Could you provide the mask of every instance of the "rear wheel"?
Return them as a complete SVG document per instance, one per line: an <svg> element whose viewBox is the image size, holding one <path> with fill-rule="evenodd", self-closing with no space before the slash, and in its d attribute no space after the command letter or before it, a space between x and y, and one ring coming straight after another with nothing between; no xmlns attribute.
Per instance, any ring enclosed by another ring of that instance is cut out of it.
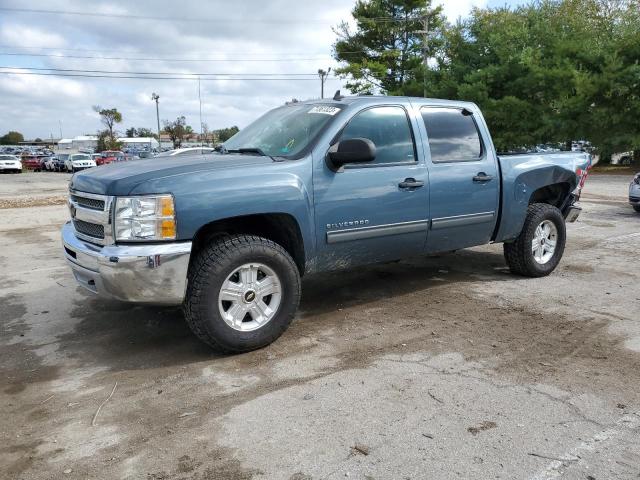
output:
<svg viewBox="0 0 640 480"><path fill-rule="evenodd" d="M504 255L510 270L514 273L531 277L539 277L548 275L555 269L563 255L566 241L566 228L563 216L559 209L552 205L537 203L529 206L526 219L521 233L513 243L504 243Z"/></svg>
<svg viewBox="0 0 640 480"><path fill-rule="evenodd" d="M193 260L189 270L188 285L184 308L186 321L197 337L218 351L227 352L244 352L264 347L278 338L288 327L298 307L301 291L299 271L291 256L279 245L265 238L247 235L238 235L217 239L199 252Z"/></svg>
<svg viewBox="0 0 640 480"><path fill-rule="evenodd" d="M640 213L640 205L634 205L633 207L635 211Z"/></svg>

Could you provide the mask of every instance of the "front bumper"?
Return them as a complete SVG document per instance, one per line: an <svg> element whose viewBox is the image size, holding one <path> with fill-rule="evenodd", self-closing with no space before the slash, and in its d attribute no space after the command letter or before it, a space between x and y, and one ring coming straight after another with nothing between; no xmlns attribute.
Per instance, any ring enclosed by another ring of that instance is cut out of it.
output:
<svg viewBox="0 0 640 480"><path fill-rule="evenodd" d="M137 245L115 245L101 246L86 242L77 238L72 223L68 222L62 227L62 239L65 257L78 283L88 290L102 297L121 301L165 305L178 305L183 302L187 284L187 274L192 246L191 242L179 242Z"/></svg>

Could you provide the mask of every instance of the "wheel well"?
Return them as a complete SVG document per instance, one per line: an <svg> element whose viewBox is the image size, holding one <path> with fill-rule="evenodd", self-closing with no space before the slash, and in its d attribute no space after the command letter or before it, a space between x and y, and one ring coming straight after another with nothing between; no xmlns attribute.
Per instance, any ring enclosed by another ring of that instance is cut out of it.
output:
<svg viewBox="0 0 640 480"><path fill-rule="evenodd" d="M246 234L254 235L269 239L283 247L292 257L302 276L305 269L305 259L304 244L299 226L294 217L288 214L278 213L261 214L242 216L218 220L205 225L198 230L193 241L192 253L196 253L215 238L227 235Z"/></svg>
<svg viewBox="0 0 640 480"><path fill-rule="evenodd" d="M564 205L564 203L570 192L570 187L569 183L563 182L544 186L534 191L530 197L529 204L536 203L544 203L556 206L561 209Z"/></svg>

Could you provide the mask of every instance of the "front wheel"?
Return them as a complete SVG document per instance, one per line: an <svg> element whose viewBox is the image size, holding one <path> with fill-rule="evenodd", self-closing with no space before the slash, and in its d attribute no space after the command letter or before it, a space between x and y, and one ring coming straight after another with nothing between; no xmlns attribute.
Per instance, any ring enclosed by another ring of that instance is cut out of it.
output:
<svg viewBox="0 0 640 480"><path fill-rule="evenodd" d="M289 326L297 309L301 294L300 275L296 264L284 248L268 239L249 235L235 235L221 238L211 243L195 255L189 270L187 291L184 308L186 321L196 336L216 350L227 353L244 352L261 348L275 341Z"/></svg>
<svg viewBox="0 0 640 480"><path fill-rule="evenodd" d="M510 270L514 273L531 277L539 277L549 275L557 266L563 254L566 241L566 228L563 215L557 207L548 204L536 203L529 206L524 225L520 234L514 242L504 244L504 255Z"/></svg>
<svg viewBox="0 0 640 480"><path fill-rule="evenodd" d="M640 205L634 205L633 207L636 212L640 213Z"/></svg>

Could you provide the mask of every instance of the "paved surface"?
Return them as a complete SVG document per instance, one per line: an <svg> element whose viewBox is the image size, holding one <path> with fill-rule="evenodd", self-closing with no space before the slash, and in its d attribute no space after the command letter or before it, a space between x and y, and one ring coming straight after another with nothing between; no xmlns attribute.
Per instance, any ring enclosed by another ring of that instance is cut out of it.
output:
<svg viewBox="0 0 640 480"><path fill-rule="evenodd" d="M178 309L134 307L95 299L77 287L60 254L59 228L68 215L63 205L0 209L0 478L21 479L304 479L341 478L376 479L637 479L640 473L640 292L638 263L640 219L625 203L629 177L594 175L588 180L580 221L569 226L566 256L554 274L542 279L521 279L507 273L499 244L445 255L306 278L300 314L285 335L267 349L227 358L213 354L190 334ZM50 195L64 195L68 178L60 174L0 175L0 197L19 199L29 194L21 185L48 185Z"/></svg>

